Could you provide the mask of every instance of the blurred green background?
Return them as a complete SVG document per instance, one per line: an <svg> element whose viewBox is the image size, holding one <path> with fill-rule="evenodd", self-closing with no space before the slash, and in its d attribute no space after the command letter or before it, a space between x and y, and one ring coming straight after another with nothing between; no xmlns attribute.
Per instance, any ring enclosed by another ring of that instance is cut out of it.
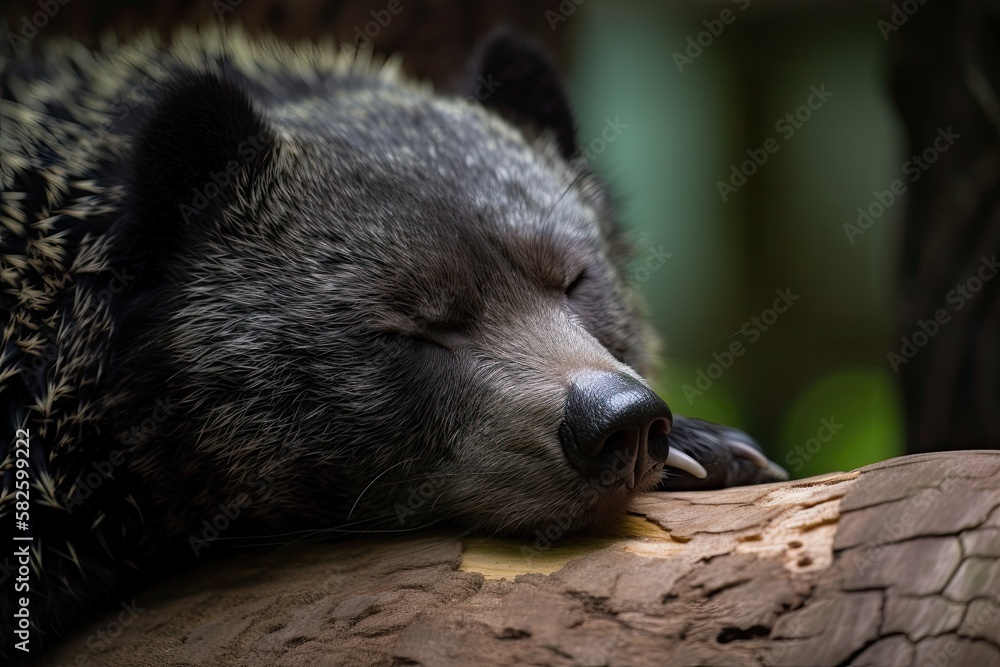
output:
<svg viewBox="0 0 1000 667"><path fill-rule="evenodd" d="M886 41L875 22L887 16L882 5L867 3L707 2L687 3L586 1L562 21L548 15L556 29L570 31L568 65L572 98L577 105L581 144L621 197L623 217L637 239L636 278L652 319L664 341L658 387L675 412L734 425L752 434L797 477L852 468L903 453L903 425L900 396L885 355L892 345L897 247L904 202L896 201L864 234L849 240L845 229L900 173L905 160L902 130L887 93ZM769 137L779 145L761 166L748 165L746 182L723 200L718 187L755 151L757 156ZM764 331L750 321L772 306L776 290L787 288L800 297ZM814 87L833 94L815 109L800 110ZM714 354L724 358L732 341L742 341L744 352L723 369ZM651 248L673 255L648 273L643 268ZM626 126L611 141L601 141L608 118ZM784 118L799 111L798 128ZM825 429L823 419L840 427Z"/></svg>

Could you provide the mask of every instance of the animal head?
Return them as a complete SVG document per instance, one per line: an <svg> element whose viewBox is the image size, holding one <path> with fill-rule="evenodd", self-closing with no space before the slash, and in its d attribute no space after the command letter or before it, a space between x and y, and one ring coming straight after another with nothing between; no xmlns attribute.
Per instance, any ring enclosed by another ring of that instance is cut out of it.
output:
<svg viewBox="0 0 1000 667"><path fill-rule="evenodd" d="M570 529L619 513L634 493L655 486L669 453L670 410L647 386L649 336L622 273L627 253L607 191L576 152L574 125L566 95L553 68L537 48L503 34L485 44L472 77L479 91L468 98L432 95L417 87L349 74L320 81L294 99L277 98L233 73L184 74L167 86L138 132L129 164L128 209L120 230L131 251L147 261L139 289L145 295L129 308L118 367L130 383L141 375L178 400L179 412L160 434L178 460L209 461L219 489L233 495L249 480L266 479L271 508L284 507L282 525L404 530L439 519L514 533L555 524Z"/></svg>

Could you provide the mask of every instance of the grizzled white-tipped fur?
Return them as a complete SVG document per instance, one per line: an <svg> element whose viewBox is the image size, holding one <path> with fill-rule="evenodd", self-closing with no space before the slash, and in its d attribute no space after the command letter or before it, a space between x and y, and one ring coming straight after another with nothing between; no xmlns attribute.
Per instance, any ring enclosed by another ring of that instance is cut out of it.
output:
<svg viewBox="0 0 1000 667"><path fill-rule="evenodd" d="M395 59L380 63L347 49L250 38L238 30L179 31L167 44L145 35L121 44L108 38L98 56L71 42L52 42L24 61L2 62L0 244L0 390L4 433L31 429L31 495L38 532L32 557L39 628L56 636L92 605L110 601L151 573L199 555L223 538L415 530L440 521L498 532L560 534L621 514L633 494L658 484L660 465L628 472L629 483L599 483L570 466L559 432L573 379L594 372L616 374L647 390L650 336L623 276L626 248L603 185L572 152L572 118L545 59L507 38L481 61L517 74L480 105L404 80ZM699 462L676 456L669 460L717 485L761 480L758 461L724 429L675 419L670 438ZM3 450L0 518L8 521L13 507L13 452Z"/></svg>

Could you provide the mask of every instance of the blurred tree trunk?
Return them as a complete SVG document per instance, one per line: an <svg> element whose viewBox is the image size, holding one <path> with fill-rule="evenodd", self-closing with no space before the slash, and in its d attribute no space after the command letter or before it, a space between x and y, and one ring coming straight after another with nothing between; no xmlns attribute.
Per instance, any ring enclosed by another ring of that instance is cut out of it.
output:
<svg viewBox="0 0 1000 667"><path fill-rule="evenodd" d="M909 352L912 358L897 360L904 394L909 452L1000 447L1000 284L995 263L1000 241L1000 4L966 0L954 3L912 3L917 8L896 31L881 26L893 52L893 95L906 127L910 155L923 161L909 172L920 177L907 183L909 202L905 216L901 262L902 304L897 335L908 339L911 348L897 338L893 352ZM950 132L957 136L945 151L938 151L946 142L937 138Z"/></svg>

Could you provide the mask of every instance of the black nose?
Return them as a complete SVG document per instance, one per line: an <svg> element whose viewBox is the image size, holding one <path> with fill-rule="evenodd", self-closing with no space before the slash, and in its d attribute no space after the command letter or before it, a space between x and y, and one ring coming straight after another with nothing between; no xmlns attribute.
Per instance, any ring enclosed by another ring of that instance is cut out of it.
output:
<svg viewBox="0 0 1000 667"><path fill-rule="evenodd" d="M629 489L651 469L664 463L669 453L668 435L672 421L672 413L666 404L644 384L623 373L594 371L578 378L570 388L565 405L564 420L559 429L560 441L570 463L585 477L609 488L621 479Z"/></svg>

